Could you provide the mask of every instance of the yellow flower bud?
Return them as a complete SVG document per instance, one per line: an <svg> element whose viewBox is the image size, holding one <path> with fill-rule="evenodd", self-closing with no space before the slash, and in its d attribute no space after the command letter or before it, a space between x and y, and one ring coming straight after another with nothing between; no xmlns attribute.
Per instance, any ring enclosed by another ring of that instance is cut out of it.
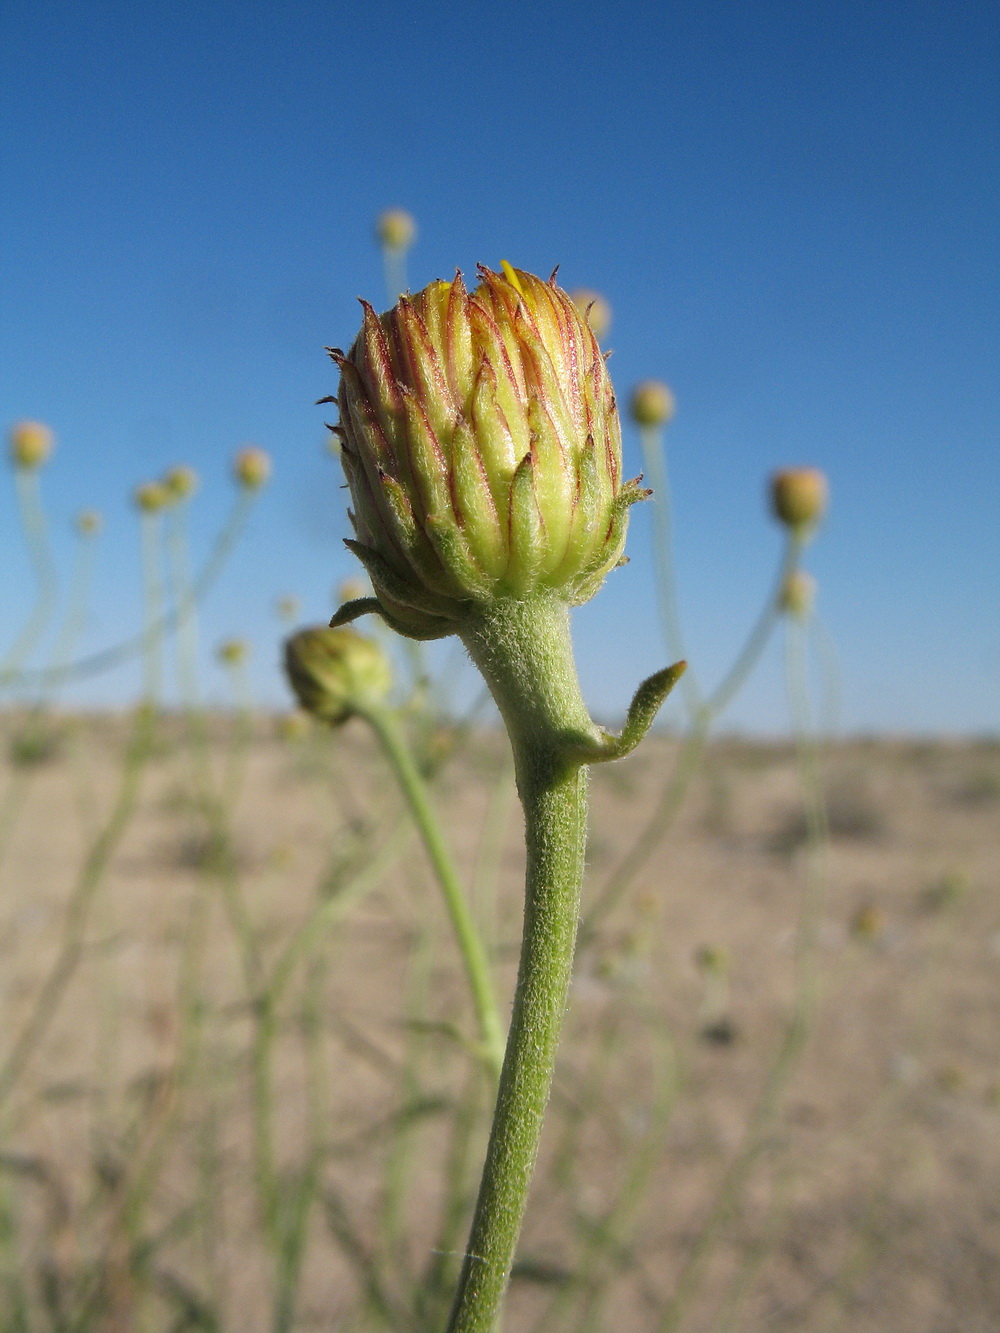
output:
<svg viewBox="0 0 1000 1333"><path fill-rule="evenodd" d="M9 438L11 459L15 467L27 470L37 469L46 462L51 453L54 441L52 431L45 424L35 421L25 420L15 423L11 428Z"/></svg>
<svg viewBox="0 0 1000 1333"><path fill-rule="evenodd" d="M163 482L173 500L180 501L187 499L198 489L199 479L197 472L188 465L178 465L169 469L163 478Z"/></svg>
<svg viewBox="0 0 1000 1333"><path fill-rule="evenodd" d="M826 508L828 496L828 486L825 474L818 469L810 467L780 469L771 476L770 489L772 510L776 518L786 526L801 534L819 522Z"/></svg>
<svg viewBox="0 0 1000 1333"><path fill-rule="evenodd" d="M389 250L397 252L407 250L416 238L416 224L411 214L400 208L393 208L381 212L376 223L376 236L381 245Z"/></svg>
<svg viewBox="0 0 1000 1333"><path fill-rule="evenodd" d="M79 512L76 518L76 528L79 535L83 537L95 536L100 532L103 526L103 518L99 510L87 509Z"/></svg>
<svg viewBox="0 0 1000 1333"><path fill-rule="evenodd" d="M238 450L233 465L233 476L239 486L252 491L260 489L269 479L272 468L270 457L262 448L250 445Z"/></svg>
<svg viewBox="0 0 1000 1333"><path fill-rule="evenodd" d="M348 628L331 629L324 626L305 629L290 637L286 642L285 663L288 678L303 710L332 725L345 721L360 708L380 703L392 687L392 674L389 660L378 643Z"/></svg>
<svg viewBox="0 0 1000 1333"><path fill-rule="evenodd" d="M612 319L612 310L608 301L596 291L580 288L571 292L570 297L581 316L586 320L597 339L603 341L610 330Z"/></svg>
<svg viewBox="0 0 1000 1333"><path fill-rule="evenodd" d="M137 507L141 512L150 514L159 512L171 502L171 495L165 484L160 481L150 481L137 485L133 492L133 499Z"/></svg>
<svg viewBox="0 0 1000 1333"><path fill-rule="evenodd" d="M783 611L800 619L806 618L810 613L814 605L817 585L815 579L804 570L793 570L785 579L780 592L780 606Z"/></svg>
<svg viewBox="0 0 1000 1333"><path fill-rule="evenodd" d="M643 426L658 426L667 424L675 414L676 407L673 393L666 384L655 380L647 380L638 384L633 391L630 405L631 415L636 424Z"/></svg>
<svg viewBox="0 0 1000 1333"><path fill-rule="evenodd" d="M401 632L419 639L453 634L477 609L501 600L554 591L571 606L590 599L622 555L629 505L649 493L621 476L621 438L615 397L598 341L567 293L554 284L504 264L502 274L480 267L481 283L470 296L459 273L453 282L437 281L380 317L365 303L362 330L348 353L330 349L341 372L338 396L342 461L353 498L356 541L348 543L365 565L386 618Z"/></svg>
<svg viewBox="0 0 1000 1333"><path fill-rule="evenodd" d="M250 646L246 640L239 638L231 638L221 642L216 650L218 661L227 666L239 666L249 658Z"/></svg>

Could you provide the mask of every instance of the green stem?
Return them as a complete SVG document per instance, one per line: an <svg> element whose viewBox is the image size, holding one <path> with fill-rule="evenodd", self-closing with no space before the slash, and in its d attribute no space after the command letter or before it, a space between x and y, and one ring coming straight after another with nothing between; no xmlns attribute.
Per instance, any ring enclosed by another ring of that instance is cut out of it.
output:
<svg viewBox="0 0 1000 1333"><path fill-rule="evenodd" d="M374 730L404 794L443 893L447 910L459 944L474 1002L485 1059L497 1077L503 1060L504 1036L492 983L490 965L448 848L430 803L425 785L417 769L393 712L382 705L367 705L360 713Z"/></svg>
<svg viewBox="0 0 1000 1333"><path fill-rule="evenodd" d="M535 1163L569 989L583 873L586 832L586 769L578 756L598 738L580 694L570 643L567 607L556 598L497 603L465 627L462 637L471 656L485 677L504 718L513 750L518 789L525 814L527 862L524 930L512 1019L479 1195L448 1333L487 1333L494 1328L508 1282Z"/></svg>

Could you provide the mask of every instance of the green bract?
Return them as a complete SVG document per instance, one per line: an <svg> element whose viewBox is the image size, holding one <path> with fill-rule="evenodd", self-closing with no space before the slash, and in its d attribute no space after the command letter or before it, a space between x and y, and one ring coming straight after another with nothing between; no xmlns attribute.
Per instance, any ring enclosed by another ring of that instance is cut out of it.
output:
<svg viewBox="0 0 1000 1333"><path fill-rule="evenodd" d="M549 282L504 264L502 274L480 267L481 283L470 296L459 273L453 282L436 281L380 316L365 302L362 329L348 353L329 349L342 374L337 397L342 461L353 498L356 539L347 543L366 566L383 613L396 630L415 638L435 638L457 632L468 619L499 600L556 592L569 606L589 600L622 556L629 504L649 494L634 481L622 481L620 428L615 396L597 340L567 293Z"/></svg>

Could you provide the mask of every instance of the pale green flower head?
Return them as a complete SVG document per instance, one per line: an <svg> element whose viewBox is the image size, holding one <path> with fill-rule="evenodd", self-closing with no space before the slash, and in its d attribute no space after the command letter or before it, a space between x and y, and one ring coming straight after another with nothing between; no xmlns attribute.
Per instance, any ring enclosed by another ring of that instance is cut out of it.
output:
<svg viewBox="0 0 1000 1333"><path fill-rule="evenodd" d="M572 606L588 600L622 557L629 505L649 493L622 477L621 433L614 391L595 334L569 295L558 286L505 264L500 274L480 266L480 284L470 295L458 273L453 282L437 281L380 316L365 302L362 329L348 353L330 349L341 375L337 398L342 461L351 492L356 540L348 542L366 568L385 617L397 630L414 638L435 638L458 632L465 621L495 601L555 593Z"/></svg>
<svg viewBox="0 0 1000 1333"><path fill-rule="evenodd" d="M320 626L304 629L291 636L285 644L285 665L288 678L302 709L332 726L345 721L360 708L381 703L392 687L392 670L386 654L377 642L350 629Z"/></svg>

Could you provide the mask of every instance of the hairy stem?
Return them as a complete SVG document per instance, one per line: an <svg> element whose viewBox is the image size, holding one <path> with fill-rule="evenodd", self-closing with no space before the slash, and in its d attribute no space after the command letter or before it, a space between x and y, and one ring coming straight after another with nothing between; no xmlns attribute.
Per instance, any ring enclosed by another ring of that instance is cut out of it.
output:
<svg viewBox="0 0 1000 1333"><path fill-rule="evenodd" d="M512 1019L480 1190L448 1333L487 1333L494 1328L508 1282L539 1145L569 989L583 875L586 829L586 769L577 756L596 734L581 698L572 655L566 606L554 599L534 598L531 602L499 602L466 628L462 639L487 681L504 718L513 749L518 789L525 815L527 858L525 912L520 962Z"/></svg>

